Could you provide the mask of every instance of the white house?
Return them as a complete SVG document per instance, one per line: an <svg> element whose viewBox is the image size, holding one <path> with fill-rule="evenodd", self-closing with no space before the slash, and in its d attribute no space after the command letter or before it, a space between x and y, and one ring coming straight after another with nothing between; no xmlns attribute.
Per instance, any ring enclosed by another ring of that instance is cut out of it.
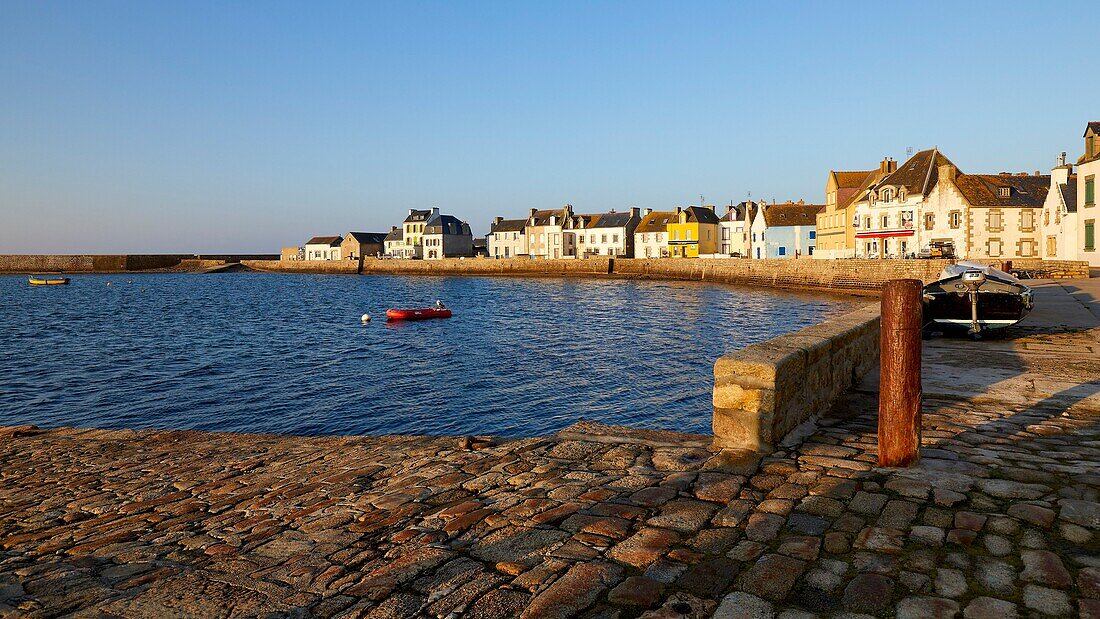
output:
<svg viewBox="0 0 1100 619"><path fill-rule="evenodd" d="M527 223L526 219L506 220L501 217L496 217L490 227L490 232L486 237L488 256L496 258L528 257L527 235L525 231Z"/></svg>
<svg viewBox="0 0 1100 619"><path fill-rule="evenodd" d="M639 223L634 232L634 256L638 258L664 258L669 256L669 250L667 226L676 215L673 211L653 211L647 207L643 212Z"/></svg>
<svg viewBox="0 0 1100 619"><path fill-rule="evenodd" d="M462 221L451 215L443 215L438 213L438 209L433 209L431 217L427 219L422 230L420 240L423 247L423 259L436 260L451 257L462 257L473 256L473 239L470 227L467 223Z"/></svg>
<svg viewBox="0 0 1100 619"><path fill-rule="evenodd" d="M314 237L307 241L304 247L304 260L341 260L341 246L343 239L339 236L319 236Z"/></svg>
<svg viewBox="0 0 1100 619"><path fill-rule="evenodd" d="M624 212L611 211L607 213L592 215L574 215L566 224L565 235L574 237L573 243L578 257L610 256L615 257L634 257L634 233L641 219L638 207Z"/></svg>
<svg viewBox="0 0 1100 619"><path fill-rule="evenodd" d="M1085 145L1084 155L1078 159L1077 188L1077 259L1087 261L1092 267L1100 267L1100 252L1097 248L1096 231L1099 209L1097 205L1097 180L1100 176L1100 122L1089 122L1084 133Z"/></svg>
<svg viewBox="0 0 1100 619"><path fill-rule="evenodd" d="M1057 260L1077 260L1077 238L1078 234L1077 217L1078 208L1077 197L1077 176L1073 174L1073 165L1066 163L1066 153L1063 152L1058 160L1058 165L1051 170L1050 184L1043 206L1041 226L1043 242L1042 255L1044 259Z"/></svg>
<svg viewBox="0 0 1100 619"><path fill-rule="evenodd" d="M724 256L747 257L748 253L747 237L748 233L747 222L748 202L743 202L737 205L731 204L726 214L720 218L719 229L719 241L718 254Z"/></svg>

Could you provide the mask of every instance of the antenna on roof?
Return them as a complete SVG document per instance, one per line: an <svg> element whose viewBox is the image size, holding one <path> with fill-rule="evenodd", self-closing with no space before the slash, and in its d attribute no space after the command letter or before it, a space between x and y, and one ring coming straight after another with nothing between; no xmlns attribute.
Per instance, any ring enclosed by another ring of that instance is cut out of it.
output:
<svg viewBox="0 0 1100 619"><path fill-rule="evenodd" d="M914 150L912 146L910 146L906 148L906 160L910 159L912 157L913 151Z"/></svg>

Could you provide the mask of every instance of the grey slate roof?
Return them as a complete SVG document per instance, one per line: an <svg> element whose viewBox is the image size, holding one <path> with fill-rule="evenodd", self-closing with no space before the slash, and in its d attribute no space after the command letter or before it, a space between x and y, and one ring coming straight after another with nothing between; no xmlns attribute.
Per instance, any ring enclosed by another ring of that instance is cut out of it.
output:
<svg viewBox="0 0 1100 619"><path fill-rule="evenodd" d="M1077 212L1077 187L1076 176L1071 176L1068 183L1060 184L1059 187L1062 199L1069 213Z"/></svg>
<svg viewBox="0 0 1100 619"><path fill-rule="evenodd" d="M431 209L427 210L411 210L410 214L405 218L404 223L412 223L425 222L431 216Z"/></svg>
<svg viewBox="0 0 1100 619"><path fill-rule="evenodd" d="M503 220L498 223L496 222L492 223L490 227L490 233L503 232L523 232L527 223L527 219L513 219L511 220Z"/></svg>
<svg viewBox="0 0 1100 619"><path fill-rule="evenodd" d="M449 215L437 214L428 219L425 223L424 234L438 234L453 235L470 234L469 226L454 216Z"/></svg>
<svg viewBox="0 0 1100 619"><path fill-rule="evenodd" d="M345 240L349 237L360 243L368 244L377 243L382 243L388 235L385 233L355 232L350 232L345 236Z"/></svg>
<svg viewBox="0 0 1100 619"><path fill-rule="evenodd" d="M309 245L327 245L331 247L339 246L342 242L342 237L338 236L318 236L310 239L306 244Z"/></svg>

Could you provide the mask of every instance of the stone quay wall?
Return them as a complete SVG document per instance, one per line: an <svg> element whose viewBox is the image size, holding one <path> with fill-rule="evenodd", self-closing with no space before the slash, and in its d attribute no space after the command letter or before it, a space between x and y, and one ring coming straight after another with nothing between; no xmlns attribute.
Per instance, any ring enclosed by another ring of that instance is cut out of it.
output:
<svg viewBox="0 0 1100 619"><path fill-rule="evenodd" d="M719 358L714 365L713 412L712 425L716 447L770 453L785 436L802 424L829 411L851 387L876 365L879 355L880 318L878 304L870 304L863 308L828 321L751 346Z"/></svg>
<svg viewBox="0 0 1100 619"><path fill-rule="evenodd" d="M452 275L585 276L608 275L622 277L705 281L776 288L825 290L861 294L876 294L890 279L917 278L927 283L936 280L943 268L954 262L949 260L831 260L795 259L754 260L744 259L641 259L605 258L548 260L471 258L435 260L384 260L365 258L359 264L355 261L310 261L246 260L241 263L255 270L277 272L389 274L394 275ZM1012 268L1041 271L1051 277L1088 277L1087 263L1067 261L1015 260ZM999 267L1006 266L1000 261L984 261Z"/></svg>

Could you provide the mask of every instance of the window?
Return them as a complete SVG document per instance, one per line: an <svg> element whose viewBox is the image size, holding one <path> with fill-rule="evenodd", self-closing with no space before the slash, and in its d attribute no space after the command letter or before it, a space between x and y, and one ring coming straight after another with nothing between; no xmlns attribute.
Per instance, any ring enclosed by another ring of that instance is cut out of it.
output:
<svg viewBox="0 0 1100 619"><path fill-rule="evenodd" d="M869 230L871 227L871 217L869 216L865 216L865 223L864 228Z"/></svg>
<svg viewBox="0 0 1100 619"><path fill-rule="evenodd" d="M1035 254L1035 248L1036 242L1031 239L1025 239L1020 242L1020 257L1033 257Z"/></svg>
<svg viewBox="0 0 1100 619"><path fill-rule="evenodd" d="M722 240L729 240L730 238L730 229L727 227L723 227L721 231L721 236Z"/></svg>
<svg viewBox="0 0 1100 619"><path fill-rule="evenodd" d="M889 228L889 216L884 214L881 218L881 228L884 229Z"/></svg>
<svg viewBox="0 0 1100 619"><path fill-rule="evenodd" d="M1095 220L1086 220L1084 223L1084 231L1085 235L1084 250L1087 251L1095 251Z"/></svg>
<svg viewBox="0 0 1100 619"><path fill-rule="evenodd" d="M1021 231L1029 232L1034 230L1034 221L1035 219L1034 212L1030 210L1023 210L1021 213Z"/></svg>
<svg viewBox="0 0 1100 619"><path fill-rule="evenodd" d="M1084 206L1093 206L1095 203L1095 176L1087 176L1084 181L1085 193L1085 199Z"/></svg>
<svg viewBox="0 0 1100 619"><path fill-rule="evenodd" d="M612 238L612 242L614 243L618 243L619 241L619 236L618 234L614 234Z"/></svg>
<svg viewBox="0 0 1100 619"><path fill-rule="evenodd" d="M1000 239L993 238L987 241L987 252L990 257L1000 257L1002 254L1002 244Z"/></svg>
<svg viewBox="0 0 1100 619"><path fill-rule="evenodd" d="M810 230L809 233L809 239L814 240L816 239L816 231L814 230Z"/></svg>
<svg viewBox="0 0 1100 619"><path fill-rule="evenodd" d="M924 226L925 230L932 230L934 227L935 217L933 213L926 213L924 217Z"/></svg>
<svg viewBox="0 0 1100 619"><path fill-rule="evenodd" d="M752 238L753 242L756 242L757 240L757 235L754 231L754 233L752 233Z"/></svg>
<svg viewBox="0 0 1100 619"><path fill-rule="evenodd" d="M662 234L660 233L655 233L655 241L657 242L661 242L662 240Z"/></svg>
<svg viewBox="0 0 1100 619"><path fill-rule="evenodd" d="M607 241L607 236L606 234L602 234L601 237L601 243L606 243Z"/></svg>
<svg viewBox="0 0 1100 619"><path fill-rule="evenodd" d="M949 224L952 229L957 229L961 227L961 211L951 211L949 214Z"/></svg>
<svg viewBox="0 0 1100 619"><path fill-rule="evenodd" d="M786 250L785 246L780 246L778 249L778 255L781 256L785 256L786 254Z"/></svg>
<svg viewBox="0 0 1100 619"><path fill-rule="evenodd" d="M987 224L989 231L994 232L998 232L1003 230L1003 224L1001 212L998 210L991 210L988 215Z"/></svg>
<svg viewBox="0 0 1100 619"><path fill-rule="evenodd" d="M998 187L998 196L1000 197L1007 198L1011 196L1011 187Z"/></svg>
<svg viewBox="0 0 1100 619"><path fill-rule="evenodd" d="M1086 151L1090 157L1095 153L1095 137L1090 135L1086 141Z"/></svg>
<svg viewBox="0 0 1100 619"><path fill-rule="evenodd" d="M889 189L883 189L880 195L880 199L883 201L888 201L892 199L892 191Z"/></svg>
<svg viewBox="0 0 1100 619"><path fill-rule="evenodd" d="M679 240L679 230L674 230L673 235L673 240Z"/></svg>

